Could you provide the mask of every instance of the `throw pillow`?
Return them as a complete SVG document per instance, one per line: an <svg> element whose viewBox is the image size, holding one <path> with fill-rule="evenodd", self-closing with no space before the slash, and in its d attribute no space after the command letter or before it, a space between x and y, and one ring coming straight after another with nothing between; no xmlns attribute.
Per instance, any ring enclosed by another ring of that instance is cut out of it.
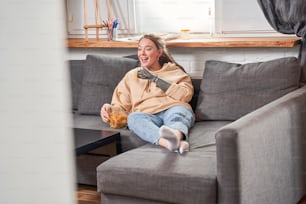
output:
<svg viewBox="0 0 306 204"><path fill-rule="evenodd" d="M119 82L123 77L127 71L138 66L138 61L134 59L119 57L99 55L87 55L86 60L84 67L84 73L81 90L79 98L78 108L78 112L82 114L88 114L99 115L101 107L105 103L110 103L112 98L113 92L115 88Z"/></svg>
<svg viewBox="0 0 306 204"><path fill-rule="evenodd" d="M220 61L210 60L206 62L202 80L201 83L199 97L195 113L197 120L235 120L248 113L298 88L300 75L299 61L294 57L286 57L263 62L250 63L244 64L231 63Z"/></svg>

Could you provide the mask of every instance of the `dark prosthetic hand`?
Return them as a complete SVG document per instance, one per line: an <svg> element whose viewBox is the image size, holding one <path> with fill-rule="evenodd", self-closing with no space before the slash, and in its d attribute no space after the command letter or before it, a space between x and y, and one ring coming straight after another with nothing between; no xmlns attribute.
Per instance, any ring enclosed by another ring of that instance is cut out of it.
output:
<svg viewBox="0 0 306 204"><path fill-rule="evenodd" d="M170 86L171 84L160 78L152 74L147 68L143 67L142 69L138 70L137 75L138 78L144 79L151 80L156 83L157 87L158 87L164 91L168 91L167 90Z"/></svg>

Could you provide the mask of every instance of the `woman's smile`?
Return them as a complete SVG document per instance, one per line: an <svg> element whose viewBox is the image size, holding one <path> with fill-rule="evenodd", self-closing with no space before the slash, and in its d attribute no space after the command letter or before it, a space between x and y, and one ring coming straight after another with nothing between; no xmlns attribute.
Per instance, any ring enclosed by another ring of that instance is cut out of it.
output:
<svg viewBox="0 0 306 204"><path fill-rule="evenodd" d="M162 52L162 50L157 48L157 47L151 40L143 38L139 43L138 50L138 57L141 63L141 66L146 67L151 70L159 70L161 67L159 63L159 57L161 56Z"/></svg>

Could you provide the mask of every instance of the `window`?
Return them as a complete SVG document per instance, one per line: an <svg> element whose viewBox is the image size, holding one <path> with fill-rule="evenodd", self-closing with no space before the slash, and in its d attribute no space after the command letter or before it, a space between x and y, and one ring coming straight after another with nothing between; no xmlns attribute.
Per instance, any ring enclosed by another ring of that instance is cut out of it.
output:
<svg viewBox="0 0 306 204"><path fill-rule="evenodd" d="M192 32L211 33L212 22L211 24L212 17L211 13L212 7L212 0L156 0L152 1L148 0L134 0L135 6L135 15L136 31L137 33L158 32L174 32L178 33L182 29L188 29Z"/></svg>
<svg viewBox="0 0 306 204"><path fill-rule="evenodd" d="M66 13L67 29L68 37L72 38L74 37L79 38L77 37L84 38L84 28L83 28L85 20L84 19L84 0L66 0L66 6L67 10ZM111 0L112 8L112 16L119 19L120 23L119 28L121 34L131 35L135 33L134 12L134 0ZM87 20L88 24L95 24L95 17L94 0L87 0L87 16L88 16ZM102 21L108 19L108 14L106 2L105 0L100 0L100 6L99 8ZM89 36L94 38L96 34L95 29L88 29ZM106 31L104 28L101 33L102 35L106 35Z"/></svg>
<svg viewBox="0 0 306 204"><path fill-rule="evenodd" d="M215 26L215 34L218 35L235 35L233 36L242 35L278 35L276 31L269 25L259 5L256 0L215 0L215 9L216 13L215 17L216 21Z"/></svg>
<svg viewBox="0 0 306 204"><path fill-rule="evenodd" d="M118 18L120 22L119 27L119 35L124 37L144 33L154 32L157 33L179 33L181 29L188 29L193 33L210 34L216 36L256 36L279 35L267 22L257 2L253 0L162 0L111 0L113 11L113 16ZM84 14L83 1L66 0L67 4L67 28L69 37L83 37L84 31L83 27L84 23ZM89 22L94 22L95 17L93 5L94 0L87 0L89 5L88 10ZM100 0L100 9L103 19L107 18L106 4L104 0ZM96 33L94 29L89 29L89 33L93 38ZM106 30L102 30L102 34L106 35Z"/></svg>

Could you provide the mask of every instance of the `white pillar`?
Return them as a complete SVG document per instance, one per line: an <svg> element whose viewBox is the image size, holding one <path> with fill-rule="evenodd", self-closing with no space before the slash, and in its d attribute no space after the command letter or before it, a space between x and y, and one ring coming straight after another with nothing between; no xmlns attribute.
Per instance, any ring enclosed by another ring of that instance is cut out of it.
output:
<svg viewBox="0 0 306 204"><path fill-rule="evenodd" d="M0 163L0 203L25 204L36 204L40 203L49 204L70 204L75 203L74 159L72 139L70 124L71 124L68 73L64 63L65 55L65 24L64 1L46 0L42 1L28 0L1 0L0 5Z"/></svg>

